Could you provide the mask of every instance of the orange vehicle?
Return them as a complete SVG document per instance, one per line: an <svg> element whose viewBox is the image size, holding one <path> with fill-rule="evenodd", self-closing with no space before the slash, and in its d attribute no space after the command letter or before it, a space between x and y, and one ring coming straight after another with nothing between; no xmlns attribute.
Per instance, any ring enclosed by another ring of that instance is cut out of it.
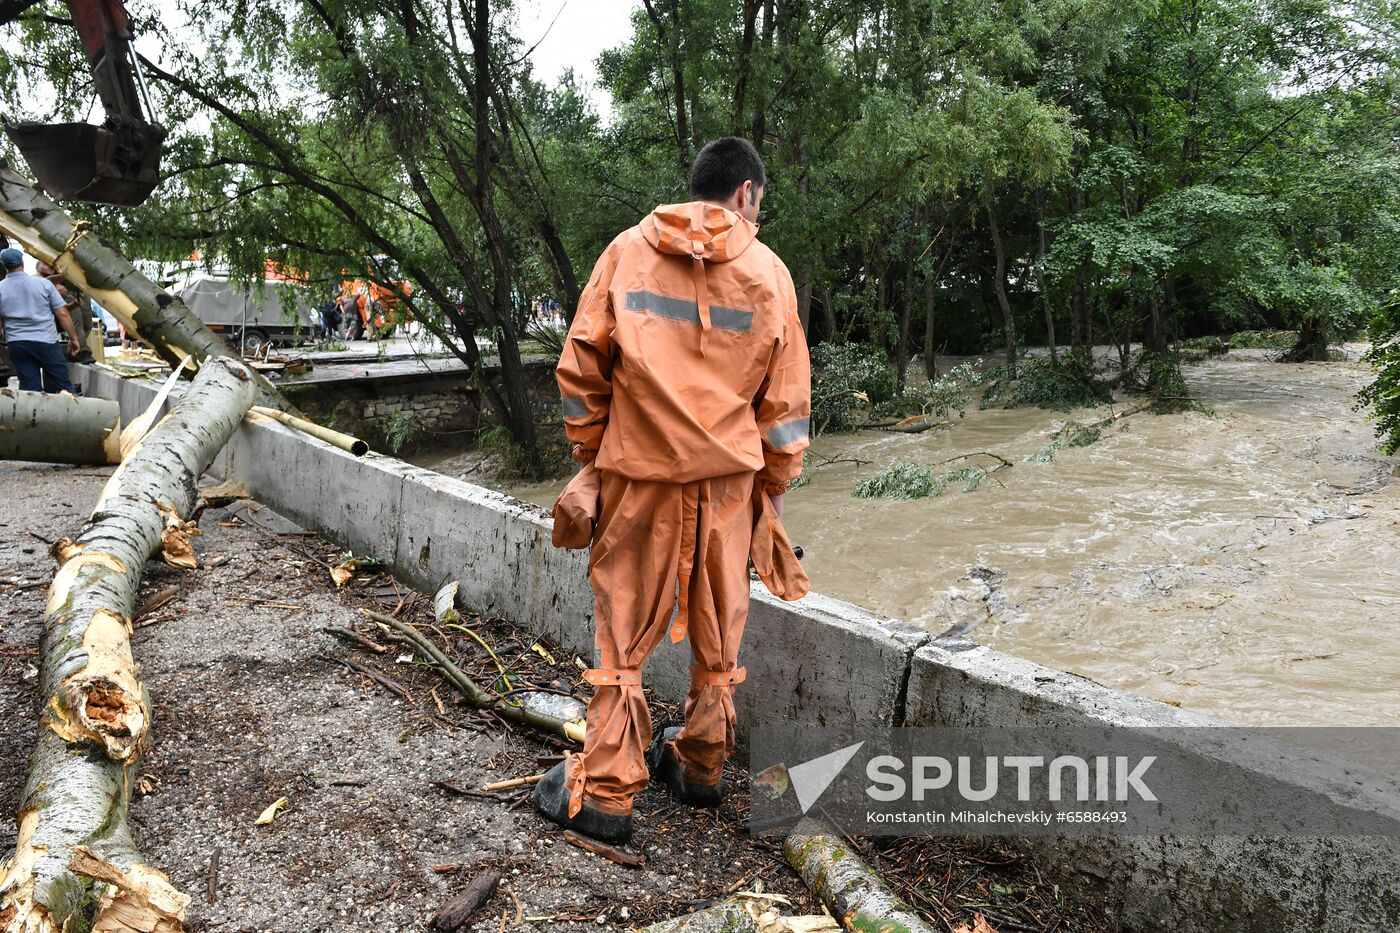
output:
<svg viewBox="0 0 1400 933"><path fill-rule="evenodd" d="M369 330L375 337L383 335L394 327L408 322L412 318L406 300L413 295L412 284L404 280L395 281L391 288L367 277L342 281L340 297L343 313L346 299L353 298L359 315L358 327L354 321L346 322L354 333L363 333Z"/></svg>

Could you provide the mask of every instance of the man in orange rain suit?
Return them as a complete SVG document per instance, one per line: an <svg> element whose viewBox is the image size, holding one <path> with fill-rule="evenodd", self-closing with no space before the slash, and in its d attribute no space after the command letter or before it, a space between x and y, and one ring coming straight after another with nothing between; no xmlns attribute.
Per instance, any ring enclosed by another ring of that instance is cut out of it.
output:
<svg viewBox="0 0 1400 933"><path fill-rule="evenodd" d="M681 799L695 805L717 805L722 767L733 750L735 713L731 694L746 674L736 663L749 603L748 565L757 502L765 534L777 527L784 492L801 471L810 418L810 363L791 276L781 260L755 236L766 177L761 157L749 142L733 137L712 141L697 155L690 179L692 202L662 206L614 240L597 263L574 320L557 371L566 429L574 455L599 490L589 569L596 600L596 666L584 675L596 690L588 708L585 750L555 767L535 788L536 809L553 821L608 841L624 841L632 831L632 798L648 781L648 762ZM694 661L683 729L667 730L647 756L652 727L642 687L642 664L665 636L676 642L688 636Z"/></svg>

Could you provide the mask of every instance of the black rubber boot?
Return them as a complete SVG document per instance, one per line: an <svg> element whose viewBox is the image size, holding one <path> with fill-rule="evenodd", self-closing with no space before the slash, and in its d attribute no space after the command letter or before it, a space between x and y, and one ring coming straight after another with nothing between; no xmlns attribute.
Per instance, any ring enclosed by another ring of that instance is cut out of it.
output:
<svg viewBox="0 0 1400 933"><path fill-rule="evenodd" d="M569 794L565 784L567 762L560 762L551 769L546 774L535 786L532 799L535 809L547 819L565 828L570 829L604 842L625 844L633 833L633 816L609 814L589 807L586 802L573 818L568 816Z"/></svg>
<svg viewBox="0 0 1400 933"><path fill-rule="evenodd" d="M693 807L704 808L718 808L722 799L722 784L707 785L688 780L670 742L682 732L681 727L670 727L665 730L649 750L647 758L652 780L665 784L680 801Z"/></svg>

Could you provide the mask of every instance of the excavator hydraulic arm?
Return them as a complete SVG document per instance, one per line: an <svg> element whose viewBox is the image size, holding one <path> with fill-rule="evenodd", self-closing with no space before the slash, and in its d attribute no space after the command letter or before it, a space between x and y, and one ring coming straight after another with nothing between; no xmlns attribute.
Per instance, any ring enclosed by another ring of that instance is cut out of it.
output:
<svg viewBox="0 0 1400 933"><path fill-rule="evenodd" d="M74 25L81 37L106 118L102 124L70 123L49 125L30 122L6 123L5 130L45 189L57 200L77 200L128 206L142 203L159 182L159 163L166 129L147 117L154 114L134 50L129 20L120 0L67 0ZM0 16L21 3L0 4Z"/></svg>

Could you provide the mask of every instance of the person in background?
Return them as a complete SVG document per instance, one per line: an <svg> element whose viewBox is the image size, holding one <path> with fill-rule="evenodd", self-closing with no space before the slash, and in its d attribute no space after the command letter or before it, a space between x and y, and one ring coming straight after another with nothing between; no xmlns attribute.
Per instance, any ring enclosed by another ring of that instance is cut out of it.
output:
<svg viewBox="0 0 1400 933"><path fill-rule="evenodd" d="M357 340L362 337L365 329L364 317L361 312L361 304L364 297L348 293L341 295L338 300L344 333L347 340Z"/></svg>
<svg viewBox="0 0 1400 933"><path fill-rule="evenodd" d="M321 338L327 342L337 338L340 319L340 308L336 299L332 298L317 309L321 325Z"/></svg>
<svg viewBox="0 0 1400 933"><path fill-rule="evenodd" d="M65 302L66 308L77 332L80 346L78 352L74 358L75 362L90 363L94 361L92 354L88 346L88 337L92 327L93 316L88 302L84 295L47 263L37 262L35 274L48 280L54 285Z"/></svg>
<svg viewBox="0 0 1400 933"><path fill-rule="evenodd" d="M45 278L24 273L23 255L17 248L0 249L0 265L5 266L6 276L0 283L0 325L8 345L11 364L18 374L21 389L27 391L74 392L62 350L58 345L59 336L56 322L68 336L68 354L75 357L81 348L77 332L64 301L54 284Z"/></svg>

